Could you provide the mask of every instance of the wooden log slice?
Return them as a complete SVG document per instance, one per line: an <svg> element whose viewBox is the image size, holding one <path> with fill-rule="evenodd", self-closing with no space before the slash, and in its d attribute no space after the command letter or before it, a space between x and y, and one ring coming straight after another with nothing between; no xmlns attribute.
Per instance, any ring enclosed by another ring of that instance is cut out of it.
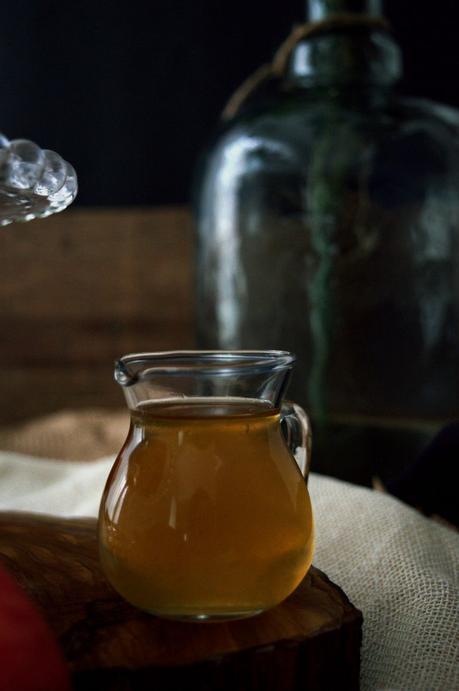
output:
<svg viewBox="0 0 459 691"><path fill-rule="evenodd" d="M345 594L321 572L313 567L295 592L281 605L252 619L212 624L193 624L163 620L141 612L128 604L108 584L99 566L95 519L67 519L12 512L0 514L0 560L39 605L61 645L72 672L75 689L122 691L133 690L184 691L189 688L199 691L276 691L358 689L362 615L349 601Z"/></svg>

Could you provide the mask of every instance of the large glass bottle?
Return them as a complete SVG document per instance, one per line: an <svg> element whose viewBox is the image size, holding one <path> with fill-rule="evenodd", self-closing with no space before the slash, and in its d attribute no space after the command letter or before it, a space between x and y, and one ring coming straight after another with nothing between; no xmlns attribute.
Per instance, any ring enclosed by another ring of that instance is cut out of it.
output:
<svg viewBox="0 0 459 691"><path fill-rule="evenodd" d="M283 77L248 101L218 135L204 161L199 178L197 206L198 236L198 312L200 346L215 348L283 348L298 354L300 372L292 396L309 409L315 429L314 469L348 477L361 474L364 465L371 476L368 459L389 464L411 459L445 421L459 417L459 114L451 108L426 101L399 98L393 88L401 74L400 52L391 35L377 19L381 10L379 0L309 0L309 19L321 24L293 48Z"/></svg>

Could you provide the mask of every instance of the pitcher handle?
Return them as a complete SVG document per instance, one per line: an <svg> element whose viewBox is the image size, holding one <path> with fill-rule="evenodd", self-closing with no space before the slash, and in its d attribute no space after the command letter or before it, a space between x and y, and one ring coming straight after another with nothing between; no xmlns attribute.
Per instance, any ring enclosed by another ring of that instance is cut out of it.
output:
<svg viewBox="0 0 459 691"><path fill-rule="evenodd" d="M291 401L286 401L282 403L280 412L281 416L281 426L287 444L307 482L310 468L312 440L310 421L305 411L297 404Z"/></svg>

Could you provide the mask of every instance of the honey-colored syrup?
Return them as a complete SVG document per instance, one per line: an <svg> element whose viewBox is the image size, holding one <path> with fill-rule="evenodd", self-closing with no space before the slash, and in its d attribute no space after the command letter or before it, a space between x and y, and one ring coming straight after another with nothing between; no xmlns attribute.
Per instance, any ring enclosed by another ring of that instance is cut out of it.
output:
<svg viewBox="0 0 459 691"><path fill-rule="evenodd" d="M128 438L111 472L102 500L99 525L102 565L111 583L128 601L145 610L165 616L184 618L226 618L250 615L278 604L299 584L311 564L313 551L313 521L309 496L305 482L282 437L278 411L257 401L241 399L195 399L191 402L174 401L168 404L150 404L133 413Z"/></svg>

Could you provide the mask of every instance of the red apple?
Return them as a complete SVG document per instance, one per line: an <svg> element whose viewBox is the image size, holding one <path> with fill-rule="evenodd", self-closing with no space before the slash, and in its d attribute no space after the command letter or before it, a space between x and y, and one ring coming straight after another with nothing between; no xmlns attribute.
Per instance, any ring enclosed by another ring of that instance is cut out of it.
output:
<svg viewBox="0 0 459 691"><path fill-rule="evenodd" d="M0 567L0 691L70 691L70 681L67 667L54 636L40 612L24 591L4 569Z"/></svg>

